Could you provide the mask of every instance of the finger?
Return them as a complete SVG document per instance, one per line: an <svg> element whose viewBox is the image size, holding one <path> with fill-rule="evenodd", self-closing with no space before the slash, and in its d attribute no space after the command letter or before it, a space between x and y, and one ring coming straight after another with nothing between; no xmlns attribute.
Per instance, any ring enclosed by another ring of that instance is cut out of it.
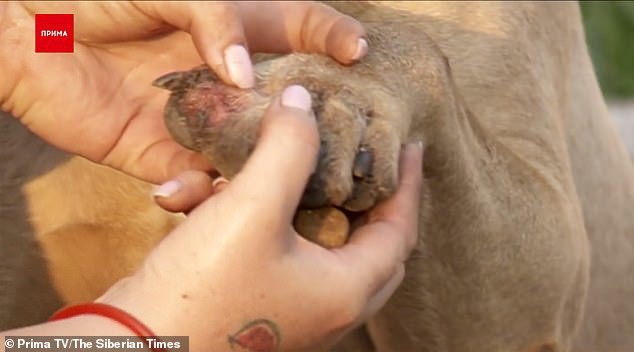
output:
<svg viewBox="0 0 634 352"><path fill-rule="evenodd" d="M217 194L224 190L227 186L228 186L229 182L226 178L222 177L218 177L212 182L213 194Z"/></svg>
<svg viewBox="0 0 634 352"><path fill-rule="evenodd" d="M231 197L227 197L227 202L236 202L225 206L240 209L245 218L267 221L267 226L274 226L280 229L289 227L294 213L309 176L315 169L319 140L316 123L310 108L311 103L309 94L302 86L290 86L284 92L281 98L274 101L266 112L262 121L261 132L255 149L240 173L232 181L224 192L231 192ZM266 231L272 234L276 231Z"/></svg>
<svg viewBox="0 0 634 352"><path fill-rule="evenodd" d="M418 214L420 193L422 182L422 146L418 144L411 144L406 147L401 156L399 186L396 193L392 197L380 204L368 214L368 223L355 231L347 245L339 249L342 255L348 260L347 264L355 268L356 278L364 282L370 294L375 292L382 287L395 271L396 267L404 262L416 243L418 231Z"/></svg>
<svg viewBox="0 0 634 352"><path fill-rule="evenodd" d="M180 174L173 179L157 187L153 191L153 195L156 203L164 209L173 212L188 212L194 208L215 193L211 176L204 172L190 170Z"/></svg>
<svg viewBox="0 0 634 352"><path fill-rule="evenodd" d="M213 171L213 166L208 159L200 153L186 149L168 137L163 136L168 132L157 131L158 127L165 130L165 126L155 120L153 125L151 119L138 119L128 125L129 130L125 130L117 144L102 158L91 158L91 159L118 169L152 183L161 183L165 182L188 170Z"/></svg>
<svg viewBox="0 0 634 352"><path fill-rule="evenodd" d="M349 64L362 58L367 52L367 43L364 38L365 34L364 28L357 20L345 15L326 5L314 2L238 2L243 18L244 30L251 52L271 52L286 53L290 51L312 52L327 54L344 64Z"/></svg>
<svg viewBox="0 0 634 352"><path fill-rule="evenodd" d="M175 27L190 33L193 41L201 57L224 82L235 85L241 88L251 88L254 84L254 74L243 29L243 25L239 7L233 2L141 2L136 3L147 15L161 20Z"/></svg>
<svg viewBox="0 0 634 352"><path fill-rule="evenodd" d="M368 213L368 223L377 223L381 222L394 224L396 228L402 230L406 237L406 245L402 254L402 258L404 261L416 244L418 235L417 231L418 227L420 194L423 177L422 173L423 165L423 144L419 142L406 145L402 155L399 172L400 176L399 188L395 194L388 200L378 205Z"/></svg>

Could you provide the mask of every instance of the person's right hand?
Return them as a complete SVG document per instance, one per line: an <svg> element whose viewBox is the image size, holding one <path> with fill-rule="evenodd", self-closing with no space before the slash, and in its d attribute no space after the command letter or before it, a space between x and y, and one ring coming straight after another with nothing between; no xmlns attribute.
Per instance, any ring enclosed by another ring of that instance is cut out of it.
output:
<svg viewBox="0 0 634 352"><path fill-rule="evenodd" d="M204 62L226 83L244 88L253 86L255 80L249 52L288 53L292 51L326 53L345 65L358 61L367 51L363 28L359 22L323 4L314 2L272 2L268 1L228 2L178 1L44 2L0 2L0 65L2 72L0 83L0 108L13 114L30 130L54 146L120 170L153 183L161 183L188 169L208 171L213 167L205 157L184 148L172 139L164 125L162 117L168 92L151 86L153 80L168 72L189 69ZM74 53L35 53L33 36L35 31L34 15L40 13L61 13L74 14Z"/></svg>
<svg viewBox="0 0 634 352"><path fill-rule="evenodd" d="M195 208L184 223L173 231L151 254L140 271L115 285L99 301L119 307L141 320L161 336L189 335L191 351L213 351L230 350L235 344L252 351L257 343L259 351L308 350L329 348L348 331L376 313L384 304L403 279L405 261L416 242L419 194L422 180L422 147L408 144L401 157L400 183L396 194L369 212L367 224L357 229L345 246L332 250L324 249L300 237L292 228L291 221L309 176L314 171L319 145L316 123L310 111L310 97L304 88L294 86L286 90L280 99L274 101L267 112L256 149L242 170L224 189Z"/></svg>

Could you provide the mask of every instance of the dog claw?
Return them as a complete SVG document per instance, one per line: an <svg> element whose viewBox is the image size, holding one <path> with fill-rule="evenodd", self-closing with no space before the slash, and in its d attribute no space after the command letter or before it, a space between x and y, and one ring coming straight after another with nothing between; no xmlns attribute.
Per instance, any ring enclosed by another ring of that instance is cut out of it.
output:
<svg viewBox="0 0 634 352"><path fill-rule="evenodd" d="M372 153L365 148L361 147L358 154L356 156L354 163L353 172L353 176L357 178L364 178L370 175L372 167L373 161L373 157Z"/></svg>

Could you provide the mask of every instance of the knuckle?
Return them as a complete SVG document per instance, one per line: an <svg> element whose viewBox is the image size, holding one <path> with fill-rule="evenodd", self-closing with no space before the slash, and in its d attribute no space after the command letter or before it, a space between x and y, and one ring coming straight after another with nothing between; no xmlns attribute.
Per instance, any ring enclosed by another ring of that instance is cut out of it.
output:
<svg viewBox="0 0 634 352"><path fill-rule="evenodd" d="M339 16L337 12L330 8L322 4L317 3L313 3L303 9L303 18L299 32L301 37L299 42L302 50L312 52L327 52L327 39L334 23Z"/></svg>
<svg viewBox="0 0 634 352"><path fill-rule="evenodd" d="M211 3L206 3L205 11L201 11L200 8L194 10L196 15L197 25L201 28L209 27L209 23L213 23L216 28L214 36L217 37L218 44L225 47L228 43L243 42L243 29L241 12L238 6L232 2L213 2ZM226 41L221 39L226 37Z"/></svg>
<svg viewBox="0 0 634 352"><path fill-rule="evenodd" d="M239 10L238 6L234 2L228 1L224 1L220 2L214 2L209 4L214 13L218 16L224 18L224 16L239 16ZM227 19L228 21L231 19Z"/></svg>

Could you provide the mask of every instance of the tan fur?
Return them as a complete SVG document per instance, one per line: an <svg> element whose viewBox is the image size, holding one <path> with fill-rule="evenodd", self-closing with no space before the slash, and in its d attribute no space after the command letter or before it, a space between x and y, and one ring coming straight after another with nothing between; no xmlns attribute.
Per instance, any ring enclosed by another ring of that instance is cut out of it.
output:
<svg viewBox="0 0 634 352"><path fill-rule="evenodd" d="M3 168L0 180L0 188L8 190L6 198L0 200L2 237L10 246L2 246L3 259L0 263L0 270L11 268L12 272L4 274L2 298L2 310L7 316L0 315L0 329L27 323L34 323L47 317L60 304L54 300L37 297L36 286L52 287L57 294L46 293L64 302L80 302L94 299L115 282L134 271L151 248L181 220L183 216L167 213L155 205L150 194L150 186L114 170L77 157L71 157L43 143L25 129L12 117L2 114L0 120ZM46 260L48 275L42 273L36 259L19 260L22 251L36 251ZM23 316L35 305L40 312ZM11 290L16 297L7 299ZM28 217L23 214L24 209L28 209ZM13 252L10 247L19 247Z"/></svg>
<svg viewBox="0 0 634 352"><path fill-rule="evenodd" d="M64 301L71 302L91 300L105 291L111 284L134 271L150 249L168 232L176 225L180 217L163 211L154 205L148 185L105 167L97 165L81 158L72 158L45 175L26 184L23 189L27 197L32 222L45 256L51 261L50 270L54 285ZM90 203L86 203L88 196Z"/></svg>
<svg viewBox="0 0 634 352"><path fill-rule="evenodd" d="M393 181L398 145L408 140L423 139L426 149L419 243L407 265L406 279L387 306L350 340L344 341L339 350L353 351L366 350L369 343L380 351L624 351L634 349L634 309L630 304L634 289L631 273L634 268L634 169L608 118L585 45L578 7L571 3L472 3L334 3L337 7L366 23L371 50L364 63L344 69L316 55L291 55L257 65L263 90L273 95L290 82L305 83L312 91L339 92L345 87L345 95L318 100L318 104L346 107L339 119L327 118L319 122L322 136L332 141L323 165L340 165L361 140L350 134L349 120L357 117L351 107L373 109L371 123L361 130L367 143L376 149L374 172L388 186ZM56 291L65 302L91 298L137 266L144 253L178 220L153 206L147 186L104 167L95 166L81 159L69 159L46 146L27 147L22 139L9 149L24 159L39 152L40 170L28 165L18 166L19 179L3 172L0 186L22 189L24 205L28 205L32 230L44 252ZM349 176L324 171L325 186L339 184L339 188L324 188L330 200L345 198L353 192ZM27 138L17 127L2 120L2 133ZM28 301L10 301L0 295L4 306L24 306ZM17 218L0 218L5 227ZM41 158L47 154L56 156L50 162ZM22 262L22 271L33 269ZM17 323L0 321L6 327ZM20 164L15 156L10 162Z"/></svg>

